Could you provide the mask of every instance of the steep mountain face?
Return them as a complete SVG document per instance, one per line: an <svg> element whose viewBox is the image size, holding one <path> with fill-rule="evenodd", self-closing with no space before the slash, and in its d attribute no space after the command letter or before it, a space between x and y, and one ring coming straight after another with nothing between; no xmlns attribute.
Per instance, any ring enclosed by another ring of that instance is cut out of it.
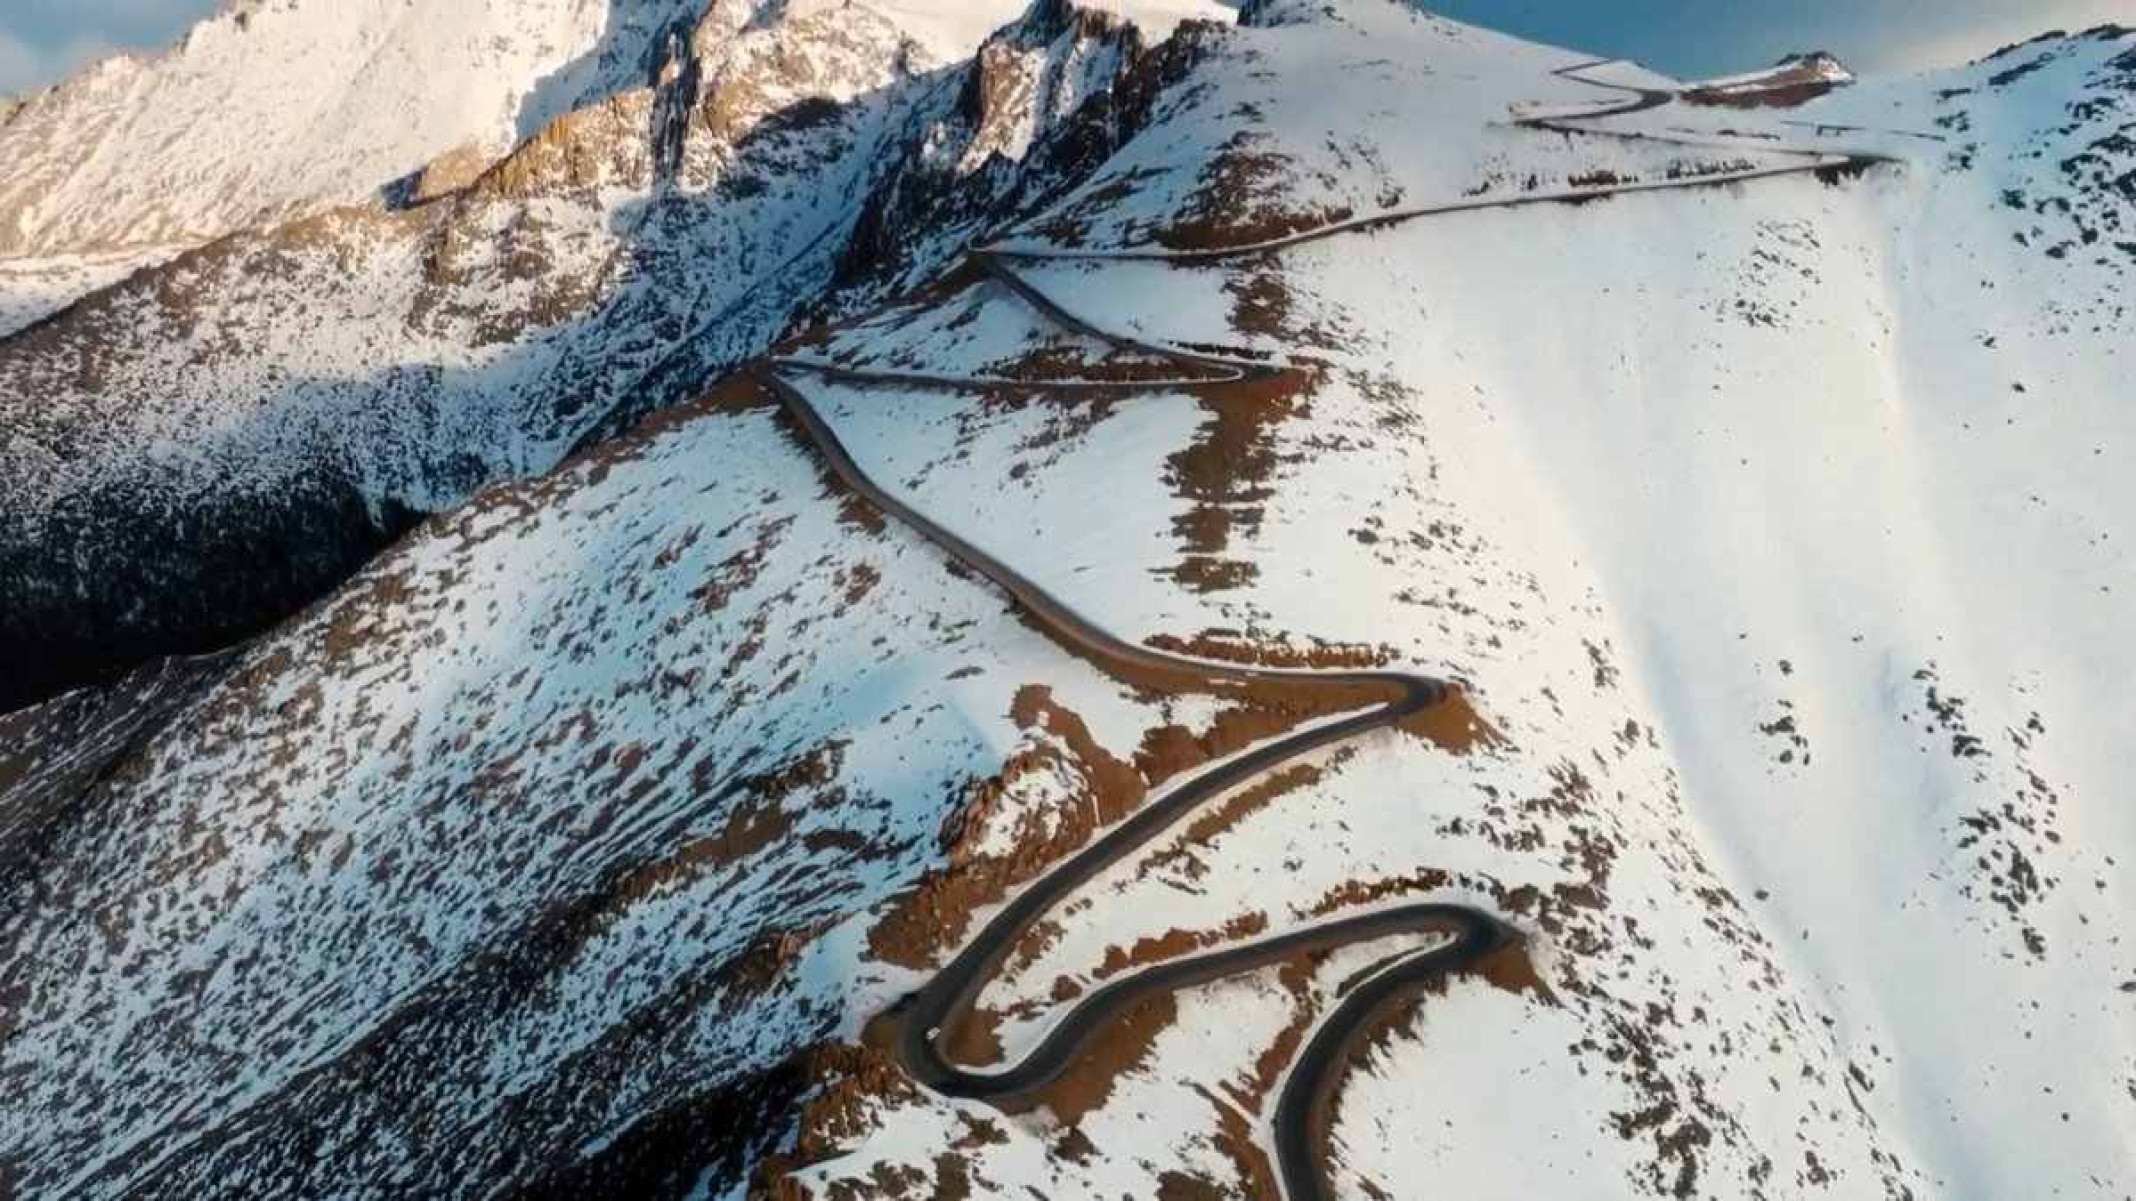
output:
<svg viewBox="0 0 2136 1201"><path fill-rule="evenodd" d="M0 343L0 377L69 403L6 452L41 467L0 512L25 529L70 505L155 519L10 570L10 588L111 546L173 546L163 589L267 570L184 547L210 513L259 538L279 505L410 533L304 611L234 650L154 665L0 718L0 1093L0 1192L38 1196L1286 1197L2119 1197L2136 1174L2136 961L2130 759L2136 424L2126 388L2136 262L2136 30L2057 35L1945 73L1853 81L1824 59L1700 85L1438 19L1391 0L1259 0L1230 28L1188 25L1162 44L1109 16L1042 3L954 67L901 60L914 12L713 5L647 84L578 107L459 191L404 211L339 212L218 242ZM1447 952L1442 928L1282 943L1430 903L1480 915L1511 938L1354 1029L1341 1016L1390 972ZM381 364L462 363L366 390L289 391L289 373L363 377ZM1369 717L1373 672L1445 683L1399 722ZM922 1000L977 956L977 992L929 1029ZM1088 1023L1082 1015L1155 969L1191 976ZM11 636L51 638L97 594L79 590ZM1067 1032L1083 1039L1059 1076L1010 1087ZM1333 1095L1287 1109L1299 1076L1333 1064ZM1064 894L1003 935L1000 921L1065 879ZM1195 972L1230 951L1259 966Z"/></svg>
<svg viewBox="0 0 2136 1201"><path fill-rule="evenodd" d="M345 208L229 236L133 275L0 343L0 493L0 651L29 665L0 688L5 707L154 654L197 653L259 629L329 588L420 514L449 507L488 481L544 471L582 440L612 432L765 347L802 312L828 312L833 292L936 267L969 235L1091 161L1088 153L1027 153L1123 76L1156 64L1138 27L1124 18L1045 3L1001 31L974 63L936 68L889 8L718 2L661 43L649 80L570 111L456 190L408 208ZM614 62L586 85L613 83ZM862 253L891 239L896 256ZM1108 137L1130 133L1108 112Z"/></svg>
<svg viewBox="0 0 2136 1201"><path fill-rule="evenodd" d="M104 769L88 803L41 823L42 869L9 879L7 1091L39 1103L8 1108L5 1160L17 1195L490 1195L500 1190L576 1196L571 1179L685 1192L699 1171L735 1177L782 1136L772 1117L804 1084L796 1057L838 1031L851 954L867 944L866 914L896 897L934 856L943 796L1019 790L1011 805L1041 810L1097 767L1056 746L1045 715L1070 706L1087 713L1106 744L1132 747L1165 718L1019 625L999 601L893 526L825 491L815 467L765 407L716 397L538 483L506 487L420 531L312 613L238 658L146 742ZM13 808L66 761L51 754L9 789ZM113 1025L112 988L142 1000ZM947 706L920 698L938 686L970 697Z"/></svg>
<svg viewBox="0 0 2136 1201"><path fill-rule="evenodd" d="M0 256L12 257L187 244L338 205L368 202L441 160L480 167L578 105L648 81L671 30L689 28L703 6L692 0L477 0L471 4L369 0L331 5L285 0L233 0L161 57L115 56L31 99L0 128L0 157L12 164L0 187Z"/></svg>
<svg viewBox="0 0 2136 1201"><path fill-rule="evenodd" d="M871 325L808 353L807 387L871 473L1127 637L1215 654L1358 648L1466 681L1503 742L1453 762L1395 741L1363 742L1091 882L981 999L995 1040L973 1062L1018 1063L1073 999L1137 964L1395 896L1476 899L1528 929L1542 989L1455 981L1367 1054L1327 1133L1340 1195L2109 1196L2136 1171L2124 1132L2136 1115L2125 793L2131 516L2126 389L2131 277L2128 113L2136 37L2118 28L2044 42L1940 77L1874 82L1770 112L1665 105L1580 121L1565 78L1606 83L1593 113L1664 81L1365 4L1236 34L1237 59L1200 68L1201 94L990 261L1000 270L894 330ZM1181 994L1123 1036L1126 1070L1030 1120L912 1090L883 1096L868 1123L826 1106L802 1138L804 1180L821 1195L862 1195L884 1178L1005 1190L1027 1182L1071 1196L1269 1192L1265 1131L1288 1057L1382 949ZM1032 333L1034 298L1116 337L1305 365L1288 389L1147 389L1130 395L944 388L928 376L1003 377L1058 356ZM1521 91L1553 131L1407 132L1416 115L1486 109L1490 90ZM1601 190L1669 185L1576 205L1534 201L1596 179ZM1348 221L1352 232L1268 249L1264 242ZM1640 161L1658 143L1687 162ZM1553 177L1558 154L1594 156Z"/></svg>

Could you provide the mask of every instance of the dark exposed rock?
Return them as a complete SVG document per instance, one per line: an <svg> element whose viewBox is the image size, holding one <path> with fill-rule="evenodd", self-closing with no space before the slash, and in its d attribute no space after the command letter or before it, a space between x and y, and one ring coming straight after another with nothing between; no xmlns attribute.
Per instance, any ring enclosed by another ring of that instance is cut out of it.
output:
<svg viewBox="0 0 2136 1201"><path fill-rule="evenodd" d="M13 666L0 676L0 713L66 689L114 679L135 665L159 656L203 654L242 640L293 613L335 585L410 527L418 515L392 501L374 508L349 481L323 470L270 497L212 499L178 518L139 510L106 487L76 494L49 516L36 545L0 541L0 656Z"/></svg>

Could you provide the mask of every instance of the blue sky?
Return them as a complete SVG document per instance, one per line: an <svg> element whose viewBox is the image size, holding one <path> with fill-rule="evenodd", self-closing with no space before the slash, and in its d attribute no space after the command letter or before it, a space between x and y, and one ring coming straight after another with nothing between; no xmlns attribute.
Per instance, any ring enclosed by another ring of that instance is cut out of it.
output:
<svg viewBox="0 0 2136 1201"><path fill-rule="evenodd" d="M1427 4L1449 16L1591 51L1637 58L1665 71L1686 76L1722 74L1760 66L1792 50L1829 48L1858 69L1881 70L1956 62L2051 28L2077 28L2131 15L2130 0L1440 0ZM190 22L212 11L219 0L0 0L0 93L21 91L53 81L89 60L121 48L157 48L172 42Z"/></svg>

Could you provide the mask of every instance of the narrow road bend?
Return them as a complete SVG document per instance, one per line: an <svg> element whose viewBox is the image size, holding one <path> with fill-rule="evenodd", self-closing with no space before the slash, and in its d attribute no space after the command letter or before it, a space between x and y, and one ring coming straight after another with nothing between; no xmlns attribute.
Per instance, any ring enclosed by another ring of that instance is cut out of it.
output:
<svg viewBox="0 0 2136 1201"><path fill-rule="evenodd" d="M1280 1083L1270 1123L1277 1181L1284 1201L1333 1201L1333 1185L1322 1154L1335 1088L1359 1041L1392 1009L1435 978L1475 963L1519 937L1491 913L1464 905L1421 903L1371 910L1156 964L1112 980L1077 1000L1018 1062L990 1070L959 1066L943 1050L945 1032L970 1017L980 994L1034 924L1083 885L1153 841L1203 804L1299 757L1401 722L1448 699L1450 685L1428 677L1393 671L1319 671L1258 668L1167 653L1117 637L1009 566L883 488L862 469L792 374L885 386L1070 388L1128 392L1242 382L1300 369L1298 365L1191 350L1096 327L1024 279L1012 263L1066 260L1205 262L1253 256L1418 219L1467 211L1585 200L1626 193L1716 186L1781 175L1860 168L1894 160L1882 155L1761 147L1763 153L1798 156L1801 163L1564 192L1475 200L1374 215L1245 246L1185 251L1055 249L995 245L973 248L968 255L986 273L1061 327L1138 354L1163 358L1202 375L1169 380L1073 381L998 380L854 368L814 359L773 358L754 371L844 485L992 582L1064 646L1123 677L1154 672L1214 691L1260 682L1329 690L1332 697L1374 700L1369 707L1295 730L1214 765L1169 789L1009 898L949 962L895 1009L894 1054L915 1080L938 1093L1019 1109L1038 1105L1100 1032L1145 999L1266 967L1292 957L1400 935L1437 935L1428 947L1392 954L1336 999ZM1623 102L1583 113L1521 118L1515 124L1558 132L1705 145L1738 145L1658 133L1599 129L1585 123L1671 104L1675 93L1587 79L1581 73L1617 60L1599 60L1560 69L1563 78L1629 94Z"/></svg>
<svg viewBox="0 0 2136 1201"><path fill-rule="evenodd" d="M895 1054L915 1080L936 1092L1017 1109L1035 1106L1094 1038L1134 1005L1153 996L1240 974L1303 954L1404 934L1437 934L1439 942L1395 957L1338 1004L1311 1041L1283 1081L1276 1110L1275 1165L1286 1201L1331 1201L1333 1194L1314 1139L1348 1058L1349 1039L1432 978L1473 963L1515 938L1511 929L1481 909L1438 903L1405 904L1302 926L1270 937L1164 962L1114 980L1086 995L1017 1063L998 1070L970 1070L951 1061L942 1048L945 1031L969 1017L980 993L1033 925L1080 887L1171 829L1204 803L1308 753L1399 723L1447 699L1450 685L1428 677L1389 671L1299 671L1253 667L1174 655L1119 639L996 558L885 490L856 463L845 444L777 359L757 372L842 483L999 587L1054 638L1104 668L1131 675L1154 671L1213 689L1259 682L1328 689L1336 699L1383 697L1367 709L1307 726L1227 759L1164 792L1010 898L922 988L902 1001L896 1015Z"/></svg>

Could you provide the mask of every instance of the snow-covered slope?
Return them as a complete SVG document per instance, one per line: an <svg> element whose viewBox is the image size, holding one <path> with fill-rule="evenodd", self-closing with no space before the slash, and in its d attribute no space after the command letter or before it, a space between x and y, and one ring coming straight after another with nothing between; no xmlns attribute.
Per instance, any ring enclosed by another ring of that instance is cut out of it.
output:
<svg viewBox="0 0 2136 1201"><path fill-rule="evenodd" d="M1016 1064L1085 1000L1147 966L1416 901L1471 906L1523 936L1373 1025L1310 1139L1337 1197L2122 1198L2136 1175L2136 818L2131 809L2136 413L2127 402L2136 264L2136 32L2053 37L1966 67L1747 108L1683 102L1667 78L1443 21L1389 0L1264 0L1153 55L1046 5L953 76L887 74L868 101L742 152L690 122L672 188L758 177L788 230L802 179L871 180L810 292L742 335L724 266L602 305L608 333L495 382L497 406L555 403L556 363L691 389L789 331L751 370L536 479L481 488L310 609L228 658L158 666L0 722L0 846L34 847L0 886L0 1183L25 1196L444 1195L1278 1197L1278 1098L1319 1024L1415 936L1319 949L1133 1006L1032 1109L957 1098L907 1075L896 1013L1011 896L1199 776L1319 729L1331 714L1295 677L1249 695L1122 663L986 582L988 556L1096 627L1166 654L1307 669L1383 667L1460 684L1427 718L1288 757L1098 873L1029 927L942 1039L969 1066ZM604 179L659 200L658 168L553 142L405 221L434 221L395 255L510 264L515 231ZM427 354L479 343L484 293L583 273L496 267L379 303L440 314ZM265 269L300 251L239 239L213 290L362 311L389 272L346 294ZM842 16L809 41L757 43L705 71L863 40L871 26ZM838 486L853 471L947 530L930 540ZM755 242L647 241L755 263ZM461 445L548 427L513 416ZM95 362L88 340L36 360Z"/></svg>
<svg viewBox="0 0 2136 1201"><path fill-rule="evenodd" d="M1024 285L1092 324L1149 342L1247 348L1322 364L1295 396L1163 389L1103 404L820 379L815 391L869 468L1125 634L1207 645L1360 646L1468 681L1507 745L1461 764L1386 743L1335 755L1276 800L1110 873L993 997L1011 1060L1072 993L1135 949L1299 921L1353 896L1483 898L1531 928L1548 997L1456 983L1373 1055L1335 1125L1336 1182L1361 1195L1592 1196L2115 1196L2136 1173L2136 1017L2128 927L2131 616L2128 352L2134 243L2126 139L2136 37L2109 29L1930 78L1877 85L1759 123L1671 106L1591 124L1659 137L1893 154L1904 160L1834 187L1811 175L1570 205L1468 211L1221 261L1005 258ZM829 1190L891 1170L943 1180L942 1146L964 1147L956 1174L1002 1186L1043 1158L1081 1193L1246 1188L1267 1166L1245 1134L1268 1117L1271 1055L1360 960L1335 960L1318 972L1243 980L1179 998L1103 1106L1067 1129L1020 1121L960 1143L975 1108L905 1097L804 1176ZM1260 73L1211 74L1201 110L1257 117L1174 144L1265 146L1269 214L1230 237L1352 214L1323 200L1322 134L1368 106L1330 84L1247 110L1228 93L1295 77L1287 56L1312 56L1319 80L1357 79L1371 63L1455 62L1477 35L1358 4L1342 20L1239 36ZM891 344L887 366L1016 362L1027 311ZM1157 185L1129 200L1156 233L1196 195ZM1519 163L1557 154L1503 131L1480 136ZM1447 150L1437 130L1417 148L1374 146L1359 162ZM993 284L954 303L1027 308ZM883 356L883 334L863 330L848 349ZM1443 112L1413 81L1393 96Z"/></svg>
<svg viewBox="0 0 2136 1201"><path fill-rule="evenodd" d="M0 258L0 338L4 338L69 305L81 297L118 282L141 269L169 259L182 251L183 247L148 247L94 254L69 254L35 258Z"/></svg>
<svg viewBox="0 0 2136 1201"><path fill-rule="evenodd" d="M0 129L0 157L12 164L0 184L0 254L16 256L195 241L325 205L371 201L388 185L462 146L486 161L580 100L644 81L659 30L694 16L690 0L479 0L464 2L238 0L193 28L178 47L152 58L117 55L34 97Z"/></svg>
<svg viewBox="0 0 2136 1201"><path fill-rule="evenodd" d="M0 344L0 650L36 660L0 690L0 707L150 653L195 652L257 629L332 585L416 514L449 507L487 481L546 470L574 445L686 395L698 380L759 352L803 312L829 310L834 297L935 268L970 236L1095 164L1073 133L1085 99L1188 48L1152 53L1135 24L1046 2L1003 28L976 61L934 68L886 7L720 2L667 45L651 77L572 111L455 190L410 209L346 208L227 236L98 292ZM1106 107L1101 120L1114 137L1142 118Z"/></svg>
<svg viewBox="0 0 2136 1201"><path fill-rule="evenodd" d="M574 109L653 82L671 47L714 9L751 19L744 0L297 0L232 0L161 56L114 56L32 98L0 125L0 258L182 244L336 205L388 200L441 158L475 171ZM993 30L1020 15L1022 0L870 0L859 7L895 22L933 64L965 58ZM1210 17L1216 6L1187 0L1117 5L1161 30L1184 16ZM780 5L788 15L837 10L841 2Z"/></svg>
<svg viewBox="0 0 2136 1201"><path fill-rule="evenodd" d="M1163 715L1051 646L905 533L839 500L767 410L713 402L683 410L549 479L488 492L476 505L430 523L328 602L238 658L66 812L41 815L41 870L9 873L6 910L7 1090L0 1159L17 1195L484 1195L515 1186L568 1194L572 1170L614 1183L638 1172L731 1169L779 1131L747 1119L776 1113L784 1062L838 1029L869 912L913 884L956 797L997 777L1039 807L1095 769L1047 733L1047 713L1080 712L1105 746L1133 747ZM656 1164L632 1144L663 1119L713 1126ZM48 755L10 787L4 831L69 756Z"/></svg>

